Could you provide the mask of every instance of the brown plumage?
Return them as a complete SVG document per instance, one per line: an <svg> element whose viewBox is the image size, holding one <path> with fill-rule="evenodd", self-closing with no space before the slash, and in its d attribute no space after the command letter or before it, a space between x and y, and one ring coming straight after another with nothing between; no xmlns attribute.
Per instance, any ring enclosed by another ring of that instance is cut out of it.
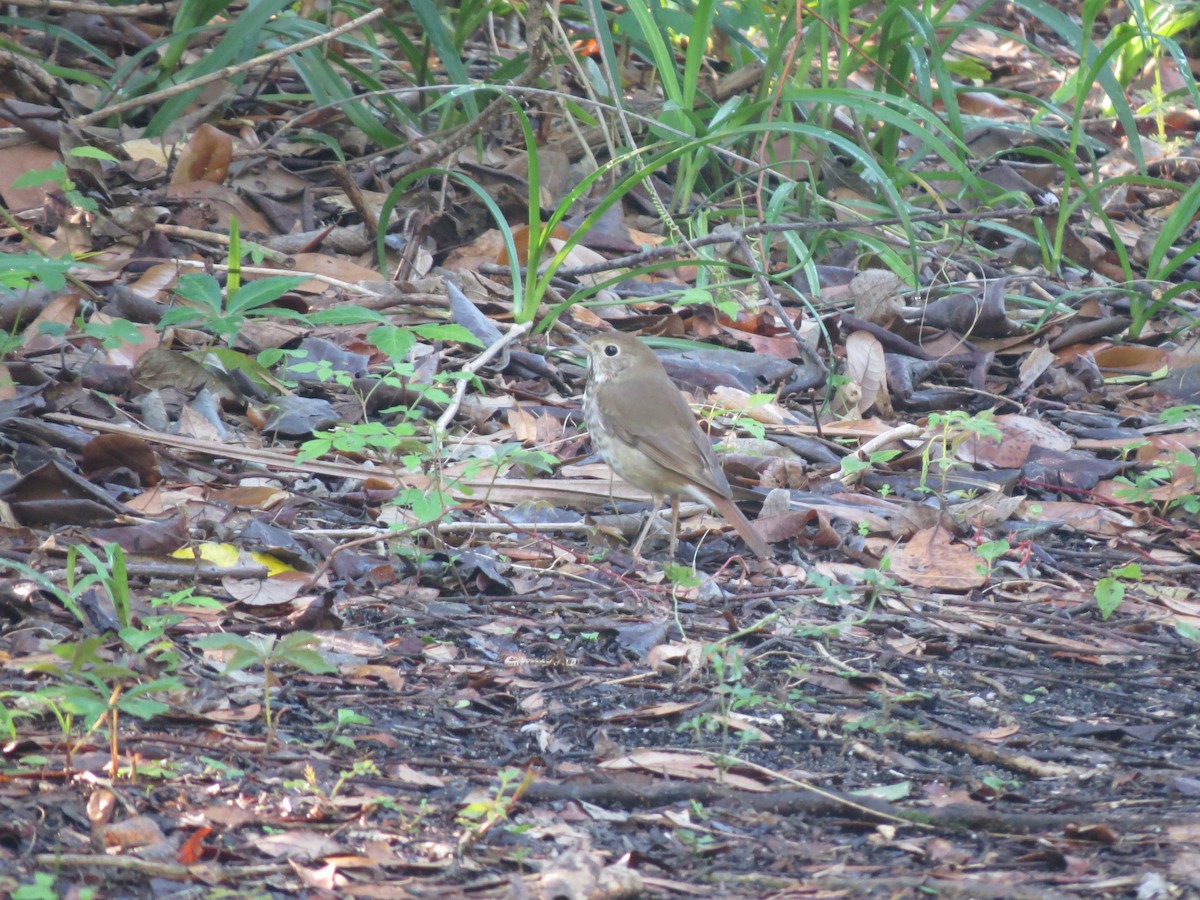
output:
<svg viewBox="0 0 1200 900"><path fill-rule="evenodd" d="M736 506L727 480L716 460L709 439L701 432L688 406L653 351L639 339L619 332L595 337L584 343L590 359L590 370L582 407L594 445L620 478L652 494L655 499L653 510L634 546L633 555L640 558L640 549L665 495L672 500L671 555L675 552L679 497L687 495L716 509L732 524L752 551L764 560L774 557L768 545Z"/></svg>

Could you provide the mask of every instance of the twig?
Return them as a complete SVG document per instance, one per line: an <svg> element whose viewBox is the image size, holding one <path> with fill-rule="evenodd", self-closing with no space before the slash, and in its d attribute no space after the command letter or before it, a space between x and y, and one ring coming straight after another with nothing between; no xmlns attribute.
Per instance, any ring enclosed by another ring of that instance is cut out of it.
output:
<svg viewBox="0 0 1200 900"><path fill-rule="evenodd" d="M230 247L231 239L229 235L165 223L155 223L153 229L170 237L197 242L214 244L226 247ZM242 238L242 245L245 250L261 253L264 258L288 267L294 267L296 261L290 255L270 248L262 244Z"/></svg>
<svg viewBox="0 0 1200 900"><path fill-rule="evenodd" d="M533 328L533 322L529 321L515 326L504 335L494 342L473 360L462 368L462 372L473 375L510 344ZM457 413L465 396L469 379L463 378L458 381L453 399L436 423L436 431L444 434L449 424Z"/></svg>
<svg viewBox="0 0 1200 900"><path fill-rule="evenodd" d="M372 298L383 298L384 296L377 291L362 285L348 282L320 273L291 268L286 274L302 276L318 281L340 290L351 291ZM226 264L207 263L202 261L177 259L169 261L181 268L206 271L210 268L214 271L228 271L230 267ZM254 266L240 266L239 271L244 274L263 276L277 276L283 273L278 269Z"/></svg>
<svg viewBox="0 0 1200 900"><path fill-rule="evenodd" d="M377 8L359 17L319 35L241 63L223 68L208 75L100 109L71 120L71 124L77 127L84 127L114 115L162 101L216 81L227 80L236 75L254 68L266 65L316 46L327 43L348 32L354 30L383 15L384 9Z"/></svg>
<svg viewBox="0 0 1200 900"><path fill-rule="evenodd" d="M800 354L804 355L807 361L825 369L824 364L799 333L792 319L784 307L782 301L760 266L755 264L755 259L751 246L745 236L740 236L736 244L751 267L763 297L767 299L779 320L792 337Z"/></svg>
<svg viewBox="0 0 1200 900"><path fill-rule="evenodd" d="M92 3L79 0L7 0L6 6L30 9L46 9L55 11L109 17L151 17L161 14L173 14L177 3L148 3L120 6L115 6L104 3Z"/></svg>
<svg viewBox="0 0 1200 900"><path fill-rule="evenodd" d="M131 577L153 579L168 579L176 581L217 582L227 578L254 580L266 579L270 573L264 565L224 566L219 564L135 558L127 558L126 567L127 574ZM41 573L56 581L65 579L69 576L66 570L51 569ZM76 563L80 570L86 572L100 571L91 563L81 556ZM53 548L46 552L49 557L64 557L68 554L66 548L57 549ZM0 560L0 571L9 568Z"/></svg>
<svg viewBox="0 0 1200 900"><path fill-rule="evenodd" d="M746 237L775 233L782 233L808 230L841 231L869 228L876 229L884 226L905 224L899 216L881 219L830 222L813 220L776 223L757 223L742 229L711 234L704 237L691 239L687 247L674 244L664 245L634 254L586 265L558 269L557 276L567 278L606 273L615 269L642 266L649 262L679 257L690 248L737 243ZM1034 218L1059 212L1055 209L1010 207L996 210L971 211L952 213L938 211L910 216L907 221L914 223L956 221L990 221L1004 219ZM508 268L492 264L479 267L482 274L508 274Z"/></svg>
<svg viewBox="0 0 1200 900"><path fill-rule="evenodd" d="M563 118L587 162L590 171L600 167L592 148L575 117L570 111L568 104L561 97L556 101L562 113ZM575 72L577 82L591 101L598 103L599 99L591 81L584 70L577 53L568 53L564 62ZM558 15L551 15L551 21L556 34L563 47L571 46L572 40L567 34ZM610 158L615 158L618 152L608 128L599 125L598 129L601 134ZM554 79L554 89L566 97L568 92L562 86L562 73L558 67L552 67L551 72Z"/></svg>
<svg viewBox="0 0 1200 900"><path fill-rule="evenodd" d="M539 523L532 526L493 522L460 521L452 522L440 522L435 529L439 534L469 534L482 533L491 535L510 534L525 534L532 535L546 533L586 533L594 527L581 520L577 522Z"/></svg>
<svg viewBox="0 0 1200 900"><path fill-rule="evenodd" d="M372 242L376 239L379 227L379 222L375 212L366 201L358 185L354 180L345 165L339 164L332 169L336 181L346 195L362 220L365 231Z"/></svg>
<svg viewBox="0 0 1200 900"><path fill-rule="evenodd" d="M13 70L33 82L37 88L49 95L53 95L56 88L56 80L44 70L44 62L34 60L3 48L0 53L0 71ZM13 83L6 78L6 92L13 89ZM21 134L28 137L22 129Z"/></svg>
<svg viewBox="0 0 1200 900"><path fill-rule="evenodd" d="M871 439L851 453L849 458L855 458L861 461L865 461L877 450L887 445L923 436L926 431L914 423L903 423ZM845 471L833 476L832 480L848 484L855 482L860 478L862 472Z"/></svg>
<svg viewBox="0 0 1200 900"><path fill-rule="evenodd" d="M210 884L228 883L245 879L285 874L291 871L285 863L276 863L226 867L216 864L201 864L192 866L125 856L112 856L107 854L57 853L36 854L32 859L41 867L81 869L106 869L132 872L147 877L162 878L185 883L199 878Z"/></svg>

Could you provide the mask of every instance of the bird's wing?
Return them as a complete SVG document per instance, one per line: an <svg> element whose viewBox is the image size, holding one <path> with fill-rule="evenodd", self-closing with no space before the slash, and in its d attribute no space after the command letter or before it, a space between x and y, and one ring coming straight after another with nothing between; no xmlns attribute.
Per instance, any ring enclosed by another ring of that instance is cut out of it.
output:
<svg viewBox="0 0 1200 900"><path fill-rule="evenodd" d="M690 409L678 390L670 383L653 382L647 389L637 392L611 390L613 385L601 385L597 399L607 428L617 438L635 447L656 463L705 489L729 498L732 492L722 470L717 463L709 440L700 430ZM671 442L660 440L663 433L688 434L691 440Z"/></svg>

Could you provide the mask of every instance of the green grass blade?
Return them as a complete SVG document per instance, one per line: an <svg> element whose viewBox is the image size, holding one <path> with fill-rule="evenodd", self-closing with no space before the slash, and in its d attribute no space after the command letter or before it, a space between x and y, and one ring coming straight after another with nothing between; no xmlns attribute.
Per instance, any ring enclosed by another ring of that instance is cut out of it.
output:
<svg viewBox="0 0 1200 900"><path fill-rule="evenodd" d="M70 30L51 23L22 17L0 16L0 26L5 26L11 29L20 29L44 34L79 50L86 56L93 58L106 69L113 69L116 64L112 58L84 38Z"/></svg>
<svg viewBox="0 0 1200 900"><path fill-rule="evenodd" d="M288 0L257 0L226 26L212 26L224 33L215 47L194 65L188 67L178 74L178 80L185 81L209 74L229 65L244 61L253 57L258 49L263 32L272 33L278 28L278 23L269 24L274 17L288 5ZM164 102L147 127L146 136L159 136L183 114L184 110L194 101L197 91L188 91ZM245 75L234 79L234 83L241 83ZM201 26L200 31L209 30Z"/></svg>
<svg viewBox="0 0 1200 900"><path fill-rule="evenodd" d="M691 117L687 115L691 107L685 102L685 92L676 70L673 53L656 21L663 11L657 0L629 0L628 7L637 24L643 42L648 52L662 86L666 99L661 116L663 123L669 127L688 134L694 134ZM653 12L647 2L655 3Z"/></svg>
<svg viewBox="0 0 1200 900"><path fill-rule="evenodd" d="M411 8L416 15L423 29L425 37L434 49L446 70L451 84L463 86L472 82L460 55L461 47L456 45L452 33L442 18L438 5L432 0L411 0ZM479 111L477 103L473 95L467 95L464 104L467 114L472 118L476 117Z"/></svg>
<svg viewBox="0 0 1200 900"><path fill-rule="evenodd" d="M681 104L684 110L691 110L695 107L697 90L700 78L700 72L708 47L716 5L715 0L698 0L693 16L685 58L684 73L682 88Z"/></svg>

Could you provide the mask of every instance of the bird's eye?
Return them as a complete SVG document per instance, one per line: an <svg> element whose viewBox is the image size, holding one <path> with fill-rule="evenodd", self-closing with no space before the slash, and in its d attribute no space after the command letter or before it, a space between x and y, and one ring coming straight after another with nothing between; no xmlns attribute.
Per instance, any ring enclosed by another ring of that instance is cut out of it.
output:
<svg viewBox="0 0 1200 900"><path fill-rule="evenodd" d="M604 354L609 357L614 357L618 355L620 351L618 346L614 344L606 344L603 350Z"/></svg>

